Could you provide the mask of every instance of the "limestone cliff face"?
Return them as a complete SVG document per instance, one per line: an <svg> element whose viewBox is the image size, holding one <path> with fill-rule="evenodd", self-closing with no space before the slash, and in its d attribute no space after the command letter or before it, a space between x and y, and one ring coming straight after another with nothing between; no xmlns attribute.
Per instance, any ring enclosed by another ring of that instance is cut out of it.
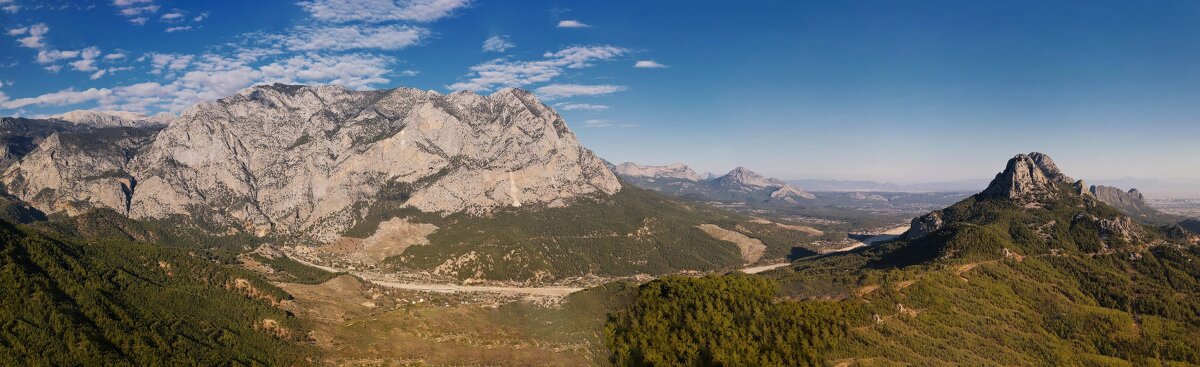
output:
<svg viewBox="0 0 1200 367"><path fill-rule="evenodd" d="M1090 192L1098 199L1110 205L1126 211L1134 211L1134 212L1152 209L1145 203L1145 199L1142 193L1136 189L1132 189L1125 191L1115 187L1099 185L1094 185L1090 187Z"/></svg>
<svg viewBox="0 0 1200 367"><path fill-rule="evenodd" d="M153 115L147 115L135 112L119 111L104 111L76 110L53 116L49 118L68 122L77 125L93 127L141 127L164 126L170 123L176 116L168 112L164 112Z"/></svg>
<svg viewBox="0 0 1200 367"><path fill-rule="evenodd" d="M680 163L676 163L662 166L640 165L630 162L626 162L619 165L615 166L614 172L621 176L657 178L667 178L680 179L694 181L701 181L703 178L688 166Z"/></svg>
<svg viewBox="0 0 1200 367"><path fill-rule="evenodd" d="M156 129L120 128L105 128L95 130L55 133L39 143L37 147L5 171L1 177L8 192L48 213L63 212L69 215L75 215L96 207L110 208L126 214L129 208L129 198L137 182L129 173L130 158L153 138Z"/></svg>
<svg viewBox="0 0 1200 367"><path fill-rule="evenodd" d="M1029 154L1020 154L1009 160L1005 170L997 175L982 195L989 197L1005 197L1016 200L1025 201L1043 200L1055 197L1059 192L1059 184L1074 184L1073 180L1061 172L1050 157L1041 153L1034 152Z"/></svg>
<svg viewBox="0 0 1200 367"><path fill-rule="evenodd" d="M528 205L563 206L582 195L611 195L621 189L617 179L598 157L582 147L561 117L526 91L508 88L486 96L463 92L448 95L412 89L352 91L336 86L296 86L276 84L249 88L229 97L192 106L154 137L152 142L115 160L112 151L96 152L102 159L73 162L64 170L65 162L25 164L9 169L4 176L6 186L21 176L28 188L17 195L30 201L41 188L70 189L62 182L74 178L91 189L70 199L114 208L140 219L188 218L241 227L260 234L300 234L323 240L333 240L366 214L366 210L384 194L424 212L485 214L500 207ZM106 180L83 177L83 172L106 172L110 170L125 172L136 185L122 206L120 186L105 190Z"/></svg>

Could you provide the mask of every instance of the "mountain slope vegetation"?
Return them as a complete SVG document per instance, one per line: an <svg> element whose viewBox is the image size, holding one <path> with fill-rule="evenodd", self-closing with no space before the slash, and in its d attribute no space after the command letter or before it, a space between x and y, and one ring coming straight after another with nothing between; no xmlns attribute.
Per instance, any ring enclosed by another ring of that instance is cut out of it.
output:
<svg viewBox="0 0 1200 367"><path fill-rule="evenodd" d="M810 326L829 316L815 307L835 299L863 310L845 314L841 324L826 325L828 345L804 349L783 365L893 366L898 365L1160 366L1200 364L1200 268L1200 245L1194 237L1168 236L1163 228L1139 224L1086 192L1059 171L1046 156L1021 155L983 192L955 205L914 220L914 230L898 241L849 253L807 258L794 263L792 268L766 274L780 283L773 301L733 313L719 307L694 305L694 298L662 291L663 287L715 289L733 293L754 291L758 287L733 280L678 279L653 281L640 289L637 302L609 320L608 336L614 362L623 365L655 365L676 344L640 342L666 337L679 342L717 335L738 335L742 327L778 321L788 338L818 330ZM740 351L725 346L686 342L692 355L736 360L769 351L777 338L742 339ZM682 314L685 320L735 320L663 328ZM778 309L810 304L810 312L789 316ZM621 330L641 330L637 338L625 337Z"/></svg>
<svg viewBox="0 0 1200 367"><path fill-rule="evenodd" d="M111 240L85 242L0 221L0 285L4 290L0 298L0 365L284 365L300 363L312 356L300 342L305 336L301 322L271 305L286 300L290 296L254 275L195 258L187 253L150 244Z"/></svg>
<svg viewBox="0 0 1200 367"><path fill-rule="evenodd" d="M437 270L444 263L454 267L441 267L447 274L460 278L479 278L522 281L550 276L557 278L589 275L610 276L642 273L653 274L671 273L682 269L711 270L741 266L744 262L738 248L732 243L716 239L696 227L703 224L714 224L730 230L740 229L748 236L761 239L767 247L763 259L781 259L792 253L810 255L814 253L797 246L814 237L802 232L782 229L762 230L744 217L699 204L683 202L646 190L628 186L612 196L584 199L564 208L513 209L501 211L489 217L454 215L444 218L407 211L394 212L379 217L409 216L442 228L429 236L429 244L410 247L387 262L395 266Z"/></svg>

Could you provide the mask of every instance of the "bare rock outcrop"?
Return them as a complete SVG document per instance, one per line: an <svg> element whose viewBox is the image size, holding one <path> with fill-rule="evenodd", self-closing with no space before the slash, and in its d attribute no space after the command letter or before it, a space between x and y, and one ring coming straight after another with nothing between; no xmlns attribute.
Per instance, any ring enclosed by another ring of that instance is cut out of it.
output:
<svg viewBox="0 0 1200 367"><path fill-rule="evenodd" d="M681 163L676 163L662 166L640 165L630 162L626 162L616 166L614 172L621 176L625 176L655 178L667 178L680 179L694 181L701 181L703 178L688 166Z"/></svg>
<svg viewBox="0 0 1200 367"><path fill-rule="evenodd" d="M79 125L94 127L134 127L165 126L177 117L169 112L164 112L153 115L146 115L138 112L120 111L106 111L76 110L52 116L50 118L64 121Z"/></svg>
<svg viewBox="0 0 1200 367"><path fill-rule="evenodd" d="M738 167L724 175L712 180L713 186L732 191L751 192L767 189L771 199L781 199L794 203L801 199L814 199L815 196L800 188L777 179L768 178L743 167Z"/></svg>
<svg viewBox="0 0 1200 367"><path fill-rule="evenodd" d="M1143 194L1135 188L1125 191L1115 187L1099 185L1092 185L1089 190L1096 198L1105 203L1126 211L1138 212L1153 209L1145 201Z"/></svg>
<svg viewBox="0 0 1200 367"><path fill-rule="evenodd" d="M1060 191L1060 184L1073 184L1074 180L1062 173L1048 155L1035 152L1028 154L1020 154L1009 160L1005 170L997 175L987 188L981 194L986 197L1003 197L1020 201L1035 201L1055 198Z"/></svg>
<svg viewBox="0 0 1200 367"><path fill-rule="evenodd" d="M368 209L383 196L424 212L485 214L504 206L564 206L580 196L615 194L621 187L615 175L593 153L582 147L561 117L527 91L505 88L486 97L465 91L447 95L407 88L357 92L336 86L275 85L251 87L231 96L191 107L141 148L84 152L81 160L66 158L64 144L45 144L36 158L33 153L3 175L7 187L18 181L26 187L16 196L55 211L62 211L65 200L116 209L138 219L188 218L214 224L235 226L260 235L269 233L305 235L323 241L333 240L364 217ZM129 177L129 194L111 178L92 176L118 170ZM35 197L46 189L71 195L49 201Z"/></svg>
<svg viewBox="0 0 1200 367"><path fill-rule="evenodd" d="M155 129L106 128L93 131L55 133L38 144L36 148L6 170L0 178L9 192L46 213L62 212L72 216L94 208L109 208L128 214L131 195L138 182L130 173L130 165L133 154L152 140Z"/></svg>
<svg viewBox="0 0 1200 367"><path fill-rule="evenodd" d="M909 230L905 232L904 237L910 239L915 239L923 237L932 233L942 228L945 224L945 223L940 212L935 211L919 217L912 219Z"/></svg>

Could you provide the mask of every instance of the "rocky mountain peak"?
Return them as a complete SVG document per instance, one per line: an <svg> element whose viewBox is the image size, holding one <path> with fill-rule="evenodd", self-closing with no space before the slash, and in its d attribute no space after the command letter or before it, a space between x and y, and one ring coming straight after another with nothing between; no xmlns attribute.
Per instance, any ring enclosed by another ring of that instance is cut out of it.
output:
<svg viewBox="0 0 1200 367"><path fill-rule="evenodd" d="M119 111L108 111L76 110L49 117L53 119L69 122L76 125L95 127L137 127L160 126L168 124L177 117L169 112L163 112L153 115L147 115L139 112Z"/></svg>
<svg viewBox="0 0 1200 367"><path fill-rule="evenodd" d="M359 92L341 87L274 84L251 87L224 98L192 106L162 131L154 130L150 143L120 149L119 156L108 160L106 151L57 151L53 154L33 154L4 174L5 184L21 183L25 201L40 192L70 192L65 183L89 188L83 194L47 200L114 208L137 219L190 218L242 228L255 233L300 234L331 241L366 215L367 210L382 200L427 212L486 214L504 206L564 206L581 196L614 194L621 188L618 179L598 157L583 147L558 114L527 91L506 88L484 97L473 93L444 94L408 88ZM61 168L52 175L39 173L51 166ZM78 163L66 164L84 154L91 156ZM125 200L90 200L111 197Z"/></svg>
<svg viewBox="0 0 1200 367"><path fill-rule="evenodd" d="M744 186L759 188L777 186L781 187L786 184L775 179L771 179L756 173L744 167L739 166L723 176L716 179L726 184L734 184Z"/></svg>
<svg viewBox="0 0 1200 367"><path fill-rule="evenodd" d="M1060 190L1059 184L1073 184L1074 180L1062 173L1049 156L1041 153L1034 152L1029 154L1019 154L1009 160L1004 171L998 174L995 178L983 192L982 196L993 197L1004 197L1016 200L1038 200L1055 196Z"/></svg>
<svg viewBox="0 0 1200 367"><path fill-rule="evenodd" d="M634 177L683 179L693 181L701 181L703 178L688 166L681 163L675 163L661 166L645 165L640 165L630 162L626 162L616 166L615 172L619 175Z"/></svg>
<svg viewBox="0 0 1200 367"><path fill-rule="evenodd" d="M1092 195L1096 196L1099 200L1119 208L1124 206L1143 207L1147 207L1143 194L1135 188L1125 191L1119 188L1101 185L1092 185L1089 190Z"/></svg>

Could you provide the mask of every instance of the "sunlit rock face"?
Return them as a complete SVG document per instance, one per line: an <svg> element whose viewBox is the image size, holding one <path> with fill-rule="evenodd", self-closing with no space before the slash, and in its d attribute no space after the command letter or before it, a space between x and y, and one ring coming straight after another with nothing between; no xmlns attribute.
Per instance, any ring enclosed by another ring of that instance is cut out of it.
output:
<svg viewBox="0 0 1200 367"><path fill-rule="evenodd" d="M424 212L485 214L504 206L563 206L583 195L610 195L620 190L620 182L598 157L583 147L560 116L525 90L503 89L486 97L465 91L448 95L406 88L374 91L354 91L335 86L276 85L251 87L231 96L191 107L143 146L123 150L123 159L71 164L67 171L112 171L129 183L109 185L113 177L103 178L89 194L71 198L94 206L111 207L139 219L188 218L218 224L235 225L256 233L299 234L322 240L333 240L363 217L369 207L383 196ZM80 174L44 174L45 163L30 163L10 168L5 175L6 184L20 176L29 187L65 188L62 176L88 181ZM59 155L43 155L39 160L73 159ZM26 201L38 193L25 192Z"/></svg>

